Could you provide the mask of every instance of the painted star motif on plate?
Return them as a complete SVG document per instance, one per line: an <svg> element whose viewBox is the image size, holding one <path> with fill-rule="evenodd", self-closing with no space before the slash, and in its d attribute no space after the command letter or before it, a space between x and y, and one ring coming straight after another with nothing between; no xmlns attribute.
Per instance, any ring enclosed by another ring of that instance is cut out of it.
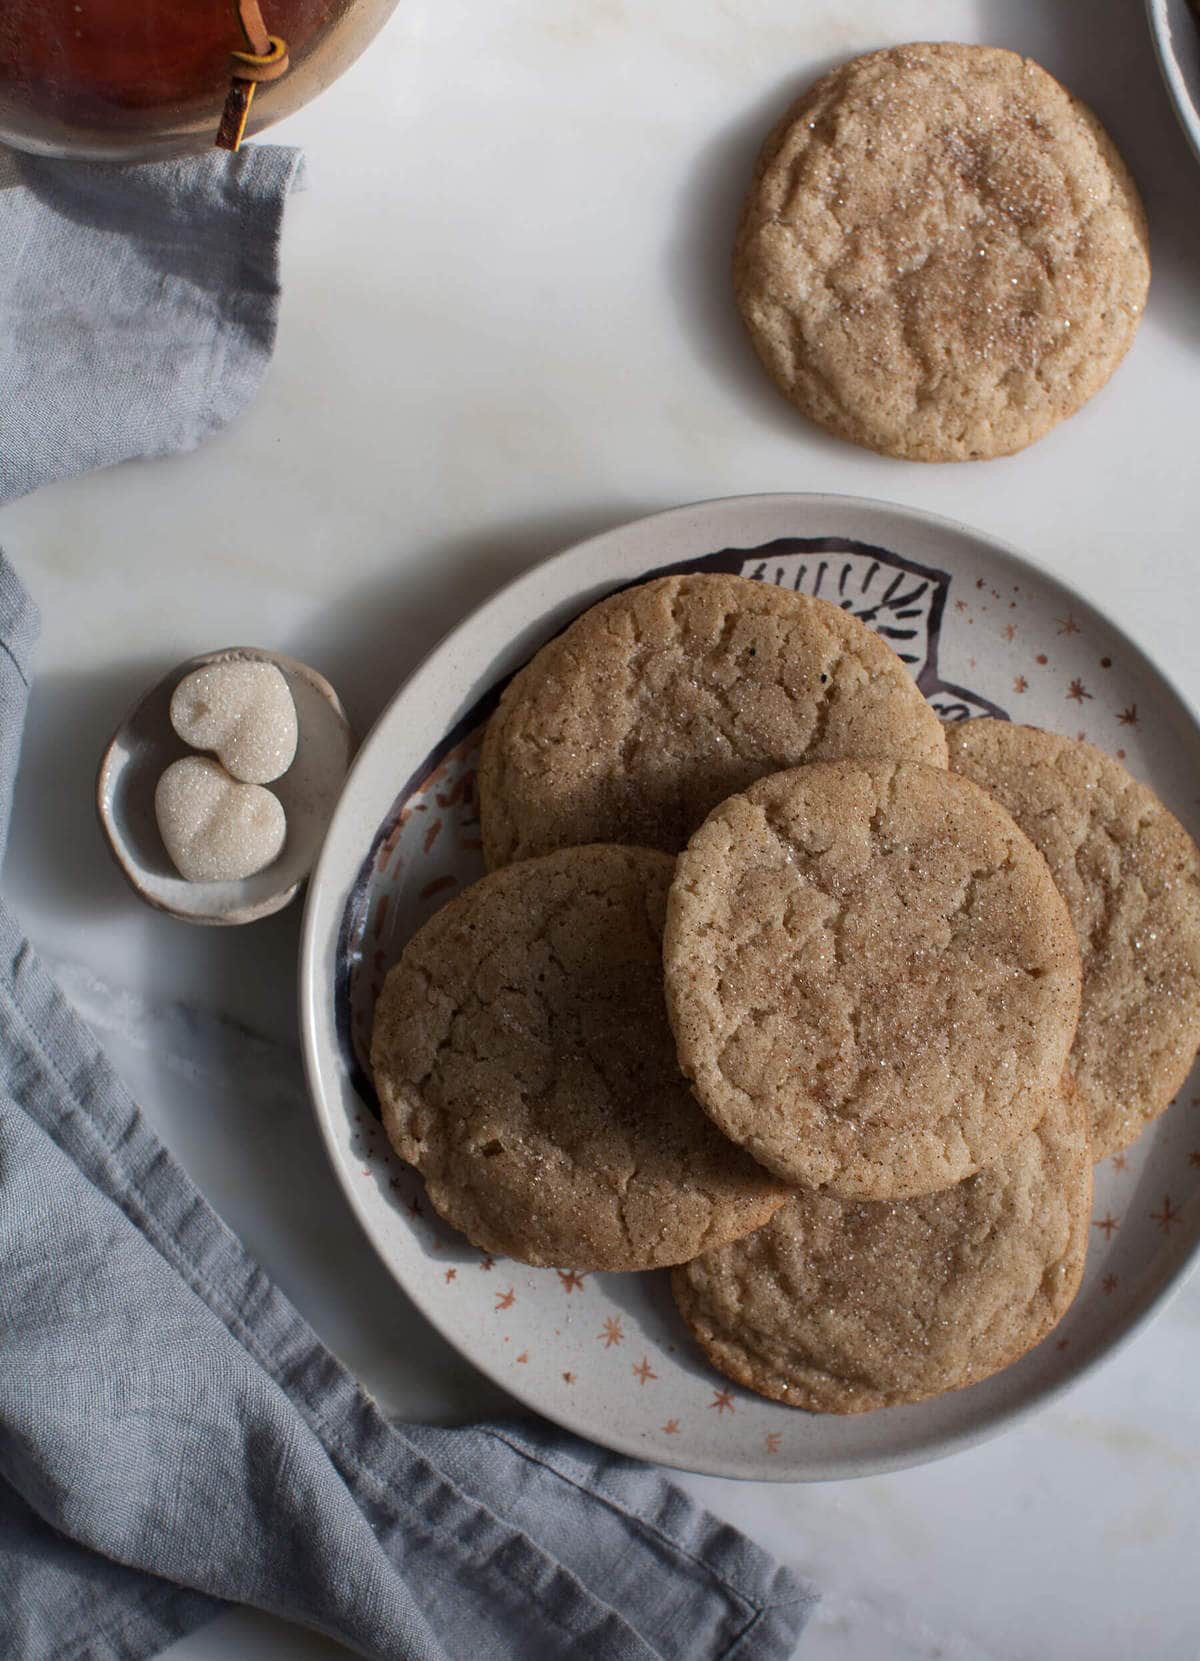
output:
<svg viewBox="0 0 1200 1661"><path fill-rule="evenodd" d="M1179 1207L1172 1205L1169 1195L1164 1195L1161 1211L1149 1213L1151 1220L1155 1221L1162 1232L1169 1235L1173 1225L1181 1219L1181 1211Z"/></svg>

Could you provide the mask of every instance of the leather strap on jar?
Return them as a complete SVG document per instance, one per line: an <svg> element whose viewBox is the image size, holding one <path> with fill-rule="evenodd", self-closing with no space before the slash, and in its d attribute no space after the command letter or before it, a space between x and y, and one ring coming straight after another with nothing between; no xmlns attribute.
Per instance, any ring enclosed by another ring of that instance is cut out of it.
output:
<svg viewBox="0 0 1200 1661"><path fill-rule="evenodd" d="M289 68L288 47L282 39L268 32L258 0L234 0L234 8L245 43L244 48L231 50L232 78L215 144L234 152L240 147L257 85L280 78Z"/></svg>

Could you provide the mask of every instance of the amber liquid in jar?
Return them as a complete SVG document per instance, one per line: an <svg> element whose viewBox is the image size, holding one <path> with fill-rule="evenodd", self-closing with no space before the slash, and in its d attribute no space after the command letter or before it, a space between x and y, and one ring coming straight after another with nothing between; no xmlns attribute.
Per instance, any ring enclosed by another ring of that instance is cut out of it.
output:
<svg viewBox="0 0 1200 1661"><path fill-rule="evenodd" d="M232 0L0 0L0 139L32 151L116 159L145 159L203 149L213 141L230 81L230 51L245 46ZM248 130L255 131L295 109L322 90L351 63L392 11L396 0L260 0L266 27L287 42L291 66L285 78L257 90Z"/></svg>

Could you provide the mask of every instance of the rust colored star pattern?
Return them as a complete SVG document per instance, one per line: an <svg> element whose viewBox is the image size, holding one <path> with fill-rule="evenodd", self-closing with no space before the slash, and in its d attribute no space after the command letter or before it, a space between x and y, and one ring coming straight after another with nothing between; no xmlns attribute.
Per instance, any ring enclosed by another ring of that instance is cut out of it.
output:
<svg viewBox="0 0 1200 1661"><path fill-rule="evenodd" d="M490 1254L484 1256L479 1265L480 1270L484 1272L490 1272L494 1266L494 1260Z"/></svg>
<svg viewBox="0 0 1200 1661"><path fill-rule="evenodd" d="M1173 1225L1181 1219L1181 1210L1177 1207L1173 1207L1169 1196L1164 1194L1161 1212L1151 1212L1150 1217L1165 1234L1169 1234Z"/></svg>
<svg viewBox="0 0 1200 1661"><path fill-rule="evenodd" d="M662 1427L662 1433L666 1435L676 1435L680 1433L680 1427L677 1419L669 1419Z"/></svg>
<svg viewBox="0 0 1200 1661"><path fill-rule="evenodd" d="M444 1278L447 1284L453 1281L457 1278L457 1269L453 1267L449 1267L445 1272Z"/></svg>
<svg viewBox="0 0 1200 1661"><path fill-rule="evenodd" d="M1120 1226L1120 1219L1107 1214L1102 1220L1093 1220L1093 1226L1104 1231L1106 1240L1111 1239L1112 1233Z"/></svg>
<svg viewBox="0 0 1200 1661"><path fill-rule="evenodd" d="M606 1349L622 1343L624 1336L620 1317L609 1317L605 1319L603 1330L597 1336L598 1340L602 1340Z"/></svg>
<svg viewBox="0 0 1200 1661"><path fill-rule="evenodd" d="M765 1434L764 1442L767 1453L773 1455L779 1452L781 1437L781 1432L770 1432Z"/></svg>
<svg viewBox="0 0 1200 1661"><path fill-rule="evenodd" d="M1109 1273L1102 1280L1102 1289L1105 1295L1111 1295L1116 1289L1119 1283L1118 1277L1114 1274Z"/></svg>
<svg viewBox="0 0 1200 1661"><path fill-rule="evenodd" d="M1036 656L1035 660L1038 665L1045 667L1048 663L1048 658L1046 654L1042 653Z"/></svg>
<svg viewBox="0 0 1200 1661"><path fill-rule="evenodd" d="M1196 1167L1200 1167L1200 1149L1188 1153L1189 1164Z"/></svg>
<svg viewBox="0 0 1200 1661"><path fill-rule="evenodd" d="M1056 619L1057 631L1059 635L1070 635L1080 633L1082 628L1069 612L1066 618Z"/></svg>
<svg viewBox="0 0 1200 1661"><path fill-rule="evenodd" d="M986 586L986 582L984 578L980 577L976 579L975 587L979 590L983 590Z"/></svg>
<svg viewBox="0 0 1200 1661"><path fill-rule="evenodd" d="M732 1414L737 1412L731 1391L725 1390L716 1390L713 1399L708 1405L710 1410L716 1408L719 1418L727 1411Z"/></svg>
<svg viewBox="0 0 1200 1661"><path fill-rule="evenodd" d="M651 1368L647 1359L644 1355L641 1362L632 1366L631 1370L638 1379L640 1386L644 1387L647 1382L657 1380L658 1376Z"/></svg>
<svg viewBox="0 0 1200 1661"><path fill-rule="evenodd" d="M1026 678L1022 675L1018 674L1014 679L1013 686L1014 693L1021 694L1027 690L1029 684Z"/></svg>
<svg viewBox="0 0 1200 1661"><path fill-rule="evenodd" d="M1112 1165L1115 1170L1122 1171L1127 1168L1127 1156L1122 1152L1112 1156Z"/></svg>
<svg viewBox="0 0 1200 1661"><path fill-rule="evenodd" d="M570 1371L564 1371L561 1376L564 1382L568 1385L572 1385L576 1380L576 1375Z"/></svg>
<svg viewBox="0 0 1200 1661"><path fill-rule="evenodd" d="M1003 632L1006 640L1010 642L1015 639L1017 632L1016 625L1009 623L1005 628Z"/></svg>
<svg viewBox="0 0 1200 1661"><path fill-rule="evenodd" d="M1066 695L1068 699L1081 703L1086 700L1090 700L1093 696L1086 688L1081 679L1074 679L1070 682Z"/></svg>
<svg viewBox="0 0 1200 1661"><path fill-rule="evenodd" d="M527 1364L529 1360L529 1356L528 1351L524 1351L516 1357L517 1364Z"/></svg>
<svg viewBox="0 0 1200 1661"><path fill-rule="evenodd" d="M1138 713L1136 704L1132 704L1118 712L1117 719L1119 724L1130 726L1138 724Z"/></svg>
<svg viewBox="0 0 1200 1661"><path fill-rule="evenodd" d="M967 603L961 599L955 600L955 609L960 612L965 612L967 609Z"/></svg>
<svg viewBox="0 0 1200 1661"><path fill-rule="evenodd" d="M505 1292L496 1295L495 1309L496 1313L511 1308L516 1301L514 1288L510 1286Z"/></svg>
<svg viewBox="0 0 1200 1661"><path fill-rule="evenodd" d="M563 1290L568 1294L577 1289L582 1289L585 1278L574 1270L565 1271L557 1270Z"/></svg>

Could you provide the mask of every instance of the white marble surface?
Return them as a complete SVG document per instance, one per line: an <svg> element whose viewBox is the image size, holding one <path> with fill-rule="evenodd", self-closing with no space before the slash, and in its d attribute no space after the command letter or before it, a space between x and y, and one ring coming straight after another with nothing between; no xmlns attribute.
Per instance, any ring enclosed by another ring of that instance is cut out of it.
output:
<svg viewBox="0 0 1200 1661"><path fill-rule="evenodd" d="M250 640L306 658L331 677L362 727L438 635L501 580L584 533L680 500L753 490L820 489L887 497L960 517L1014 542L1118 615L1192 698L1200 701L1195 645L1200 486L1196 461L1200 350L1200 178L1160 89L1137 0L641 0L403 0L394 22L351 76L280 132L308 150L311 188L290 207L279 350L260 400L238 424L192 457L124 468L45 491L0 515L0 534L46 614L5 888L173 1149L329 1343L399 1412L454 1417L501 1400L422 1324L359 1237L318 1149L295 1056L294 975L298 911L234 933L193 930L139 907L108 860L90 813L91 776L105 737L137 690L172 662L204 649ZM764 384L732 314L725 276L731 224L758 137L790 93L838 56L909 37L984 40L1027 50L1095 105L1127 154L1148 201L1157 269L1149 310L1135 349L1108 392L1035 449L1007 462L932 468L893 463L841 445L798 421ZM808 1661L1196 1656L1200 1519L1200 1283L1193 1283L1149 1332L1062 1403L1001 1440L932 1467L852 1484L777 1488L691 1479L692 1491L820 1582L826 1599L799 1652ZM342 1651L263 1617L237 1613L176 1647L172 1661L328 1657Z"/></svg>

